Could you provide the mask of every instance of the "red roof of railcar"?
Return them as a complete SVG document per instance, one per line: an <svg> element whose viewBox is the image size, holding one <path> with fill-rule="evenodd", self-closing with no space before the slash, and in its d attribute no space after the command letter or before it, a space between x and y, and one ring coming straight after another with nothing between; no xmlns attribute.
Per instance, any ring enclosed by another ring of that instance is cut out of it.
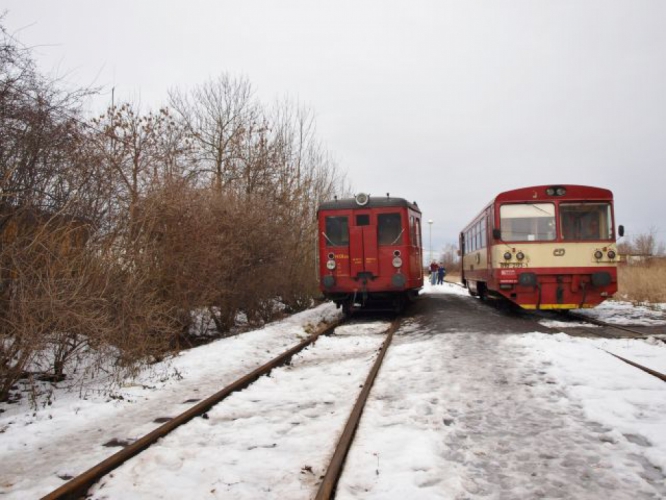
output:
<svg viewBox="0 0 666 500"><path fill-rule="evenodd" d="M387 197L369 197L368 203L364 205L359 205L354 198L338 199L340 200L329 201L321 203L318 209L318 212L322 210L355 209L381 208L394 207L408 207L420 213L422 212L414 201L414 203L410 202L403 198Z"/></svg>
<svg viewBox="0 0 666 500"><path fill-rule="evenodd" d="M613 198L612 192L607 189L590 186L559 184L561 185L547 185L526 187L504 192L497 195L493 202L544 200L558 199L593 200L609 200ZM552 189L564 188L567 192L563 195L550 195L545 191Z"/></svg>

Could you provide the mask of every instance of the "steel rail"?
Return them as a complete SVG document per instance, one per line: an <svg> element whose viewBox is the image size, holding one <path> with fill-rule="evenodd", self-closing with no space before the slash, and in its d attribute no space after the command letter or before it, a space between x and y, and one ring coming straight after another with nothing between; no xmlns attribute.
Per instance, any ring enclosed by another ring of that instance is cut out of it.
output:
<svg viewBox="0 0 666 500"><path fill-rule="evenodd" d="M613 353L604 349L603 350L609 354L621 360L626 363L639 369L649 374L662 380L662 381L666 382L666 375L656 371L634 362Z"/></svg>
<svg viewBox="0 0 666 500"><path fill-rule="evenodd" d="M320 336L332 332L343 320L337 320L331 324L320 327L317 331L295 346L204 400L198 403L183 413L175 417L83 473L77 476L42 498L44 500L78 499L84 496L93 484L131 458L135 456L178 427L201 415L231 394L247 387L252 383L275 368L288 363L291 357L311 344Z"/></svg>
<svg viewBox="0 0 666 500"><path fill-rule="evenodd" d="M571 317L583 321L601 326L613 328L631 333L634 337L646 338L647 336L645 333L622 326L609 323L594 318L590 318L582 314L576 313L569 311L567 314Z"/></svg>
<svg viewBox="0 0 666 500"><path fill-rule="evenodd" d="M328 468L316 495L315 500L327 500L333 498L337 484L343 468L345 460L351 445L371 389L393 337L394 333L400 324L400 320L396 319L392 323L388 330L387 337L374 364L367 377L362 390L354 406L336 447Z"/></svg>

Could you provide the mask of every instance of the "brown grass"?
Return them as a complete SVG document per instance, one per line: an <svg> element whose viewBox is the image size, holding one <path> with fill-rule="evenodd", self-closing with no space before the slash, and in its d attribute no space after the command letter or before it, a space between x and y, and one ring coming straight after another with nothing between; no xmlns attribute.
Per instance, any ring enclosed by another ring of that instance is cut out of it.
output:
<svg viewBox="0 0 666 500"><path fill-rule="evenodd" d="M445 281L450 282L459 283L461 279L461 274L458 272L451 272L450 274L448 271L445 277Z"/></svg>
<svg viewBox="0 0 666 500"><path fill-rule="evenodd" d="M655 260L649 262L637 264L623 265L618 268L618 280L619 290L615 297L621 300L625 300L636 303L666 303L666 259Z"/></svg>

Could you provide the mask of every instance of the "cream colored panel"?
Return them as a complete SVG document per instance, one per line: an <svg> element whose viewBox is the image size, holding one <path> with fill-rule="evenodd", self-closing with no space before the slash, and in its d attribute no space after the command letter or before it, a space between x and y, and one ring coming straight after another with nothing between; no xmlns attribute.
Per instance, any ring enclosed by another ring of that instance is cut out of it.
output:
<svg viewBox="0 0 666 500"><path fill-rule="evenodd" d="M492 250L495 267L520 267L524 268L537 267L567 267L594 266L605 267L616 264L619 259L611 260L607 257L607 251L612 250L617 254L617 249L614 243L600 245L595 243L584 242L568 243L561 242L557 243L536 243L522 242L515 244L501 244L494 246ZM593 256L596 250L602 251L603 258L598 260ZM522 262L516 259L515 255L520 252L524 253L525 257ZM506 261L503 256L508 251L512 253L511 261Z"/></svg>

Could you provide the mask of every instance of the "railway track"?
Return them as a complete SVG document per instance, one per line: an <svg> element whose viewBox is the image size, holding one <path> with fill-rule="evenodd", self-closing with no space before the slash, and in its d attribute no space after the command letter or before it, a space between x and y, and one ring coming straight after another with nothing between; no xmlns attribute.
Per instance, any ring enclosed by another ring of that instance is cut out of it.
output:
<svg viewBox="0 0 666 500"><path fill-rule="evenodd" d="M610 323L583 315L572 311L567 311L566 314L562 314L558 319L568 320L569 319L575 319L582 322L604 327L606 330L602 334L594 331L589 331L588 334L600 338L627 338L643 340L649 337L646 333L627 327ZM604 349L603 350L609 354L622 361L636 368L661 380L666 382L666 374L660 372L618 355ZM537 312L513 309L511 310L522 315L527 315L534 316L540 314ZM621 334L614 335L608 331L608 329L622 332ZM660 337L654 337L660 341L666 343L666 338ZM557 330L548 327L546 327L552 330Z"/></svg>
<svg viewBox="0 0 666 500"><path fill-rule="evenodd" d="M593 331L589 332L590 335L607 339L609 335L614 338L621 338L644 339L649 338L645 333L623 326L613 324L577 313L569 311L565 316L584 322L624 332L620 335L611 335L607 331L602 334L597 333ZM612 356L640 370L666 382L666 374L657 371L604 349L603 350ZM657 337L661 342L666 342L666 339Z"/></svg>
<svg viewBox="0 0 666 500"><path fill-rule="evenodd" d="M644 333L621 325L618 325L609 323L577 313L570 311L566 314L570 317L578 320L599 326L601 326L625 332L630 338L644 339L648 336Z"/></svg>
<svg viewBox="0 0 666 500"><path fill-rule="evenodd" d="M324 326L300 343L211 396L195 405L181 414L169 420L156 429L126 446L121 450L74 478L44 497L43 500L74 499L85 497L91 487L114 470L132 458L143 452L159 440L196 417L203 416L213 407L232 394L245 389L262 376L270 374L271 370L289 363L293 356L312 344L321 336L330 334L345 322L341 320L332 324ZM321 499L331 498L341 473L346 455L349 450L368 395L391 341L393 334L400 322L397 318L391 323L380 351L363 385L357 401L352 410L319 488L316 498Z"/></svg>
<svg viewBox="0 0 666 500"><path fill-rule="evenodd" d="M392 340L393 335L398 326L399 322L395 320L391 325L387 333L387 337L383 344L380 352L371 369L361 392L356 402L341 436L316 496L316 500L326 500L333 498L336 486L342 472L345 459L350 448L365 405L374 381L384 359L387 350Z"/></svg>

